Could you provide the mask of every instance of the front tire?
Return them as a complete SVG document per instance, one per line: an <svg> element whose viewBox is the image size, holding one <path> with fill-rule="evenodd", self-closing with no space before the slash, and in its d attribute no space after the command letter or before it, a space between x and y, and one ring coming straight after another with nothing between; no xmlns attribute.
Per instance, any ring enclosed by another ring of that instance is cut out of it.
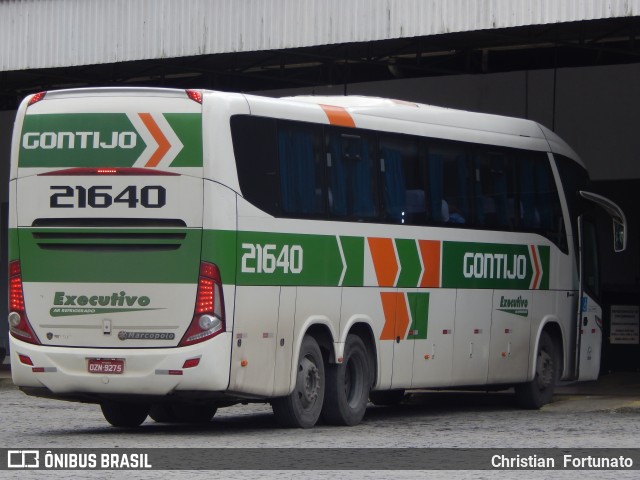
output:
<svg viewBox="0 0 640 480"><path fill-rule="evenodd" d="M106 420L112 425L116 427L138 427L145 421L150 411L151 406L149 404L108 401L101 403L101 410Z"/></svg>
<svg viewBox="0 0 640 480"><path fill-rule="evenodd" d="M551 402L553 395L555 385L559 377L560 369L560 357L559 352L553 340L547 332L542 332L539 341L536 359L536 367L534 379L529 382L515 386L516 400L519 406L526 409L538 409L546 404Z"/></svg>
<svg viewBox="0 0 640 480"><path fill-rule="evenodd" d="M351 334L347 336L344 355L342 364L329 365L327 366L325 399L322 414L325 421L330 424L352 426L360 423L365 413L371 386L371 370L368 353L364 344L360 337Z"/></svg>
<svg viewBox="0 0 640 480"><path fill-rule="evenodd" d="M325 391L325 373L324 362L321 351L315 339L309 336L305 336L302 342L297 367L296 383L293 391L289 396L273 399L272 404L273 411L277 421L284 427L310 428L315 425L321 413Z"/></svg>

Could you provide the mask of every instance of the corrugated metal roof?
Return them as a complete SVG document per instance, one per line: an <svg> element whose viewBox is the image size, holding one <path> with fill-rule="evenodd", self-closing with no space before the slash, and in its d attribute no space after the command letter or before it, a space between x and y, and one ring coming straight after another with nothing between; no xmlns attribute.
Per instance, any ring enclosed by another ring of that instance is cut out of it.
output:
<svg viewBox="0 0 640 480"><path fill-rule="evenodd" d="M640 0L0 0L0 71L95 64L232 52L241 52L390 39L499 28L640 15Z"/></svg>

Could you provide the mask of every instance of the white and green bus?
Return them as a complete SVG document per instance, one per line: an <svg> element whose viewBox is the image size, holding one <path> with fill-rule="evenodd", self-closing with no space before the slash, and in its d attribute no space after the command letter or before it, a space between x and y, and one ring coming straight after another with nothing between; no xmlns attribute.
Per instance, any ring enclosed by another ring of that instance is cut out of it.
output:
<svg viewBox="0 0 640 480"><path fill-rule="evenodd" d="M396 404L411 389L480 387L493 390L515 387L515 398L525 408L537 408L550 401L556 381L596 379L599 372L602 331L596 233L590 210L597 203L613 216L616 250L625 248L625 216L613 202L585 191L588 174L573 150L555 134L534 122L377 98L355 97L298 97L279 99L197 90L104 88L52 91L27 97L18 110L13 138L10 177L9 284L12 381L29 395L100 404L106 420L116 426L138 426L149 416L158 422L209 422L218 408L240 402L271 402L276 418L285 426L312 427L321 415L328 424L359 424L369 400L375 404Z"/></svg>

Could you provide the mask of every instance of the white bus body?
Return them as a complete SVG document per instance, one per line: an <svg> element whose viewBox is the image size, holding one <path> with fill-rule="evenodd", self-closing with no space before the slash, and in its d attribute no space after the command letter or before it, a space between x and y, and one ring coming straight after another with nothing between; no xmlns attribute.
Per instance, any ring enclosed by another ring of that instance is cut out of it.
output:
<svg viewBox="0 0 640 480"><path fill-rule="evenodd" d="M597 378L602 334L593 228L578 194L588 177L576 154L555 134L534 122L374 98L352 97L304 97L273 99L219 92L113 88L57 91L27 98L18 110L13 139L10 181L10 338L13 382L28 394L99 403L108 421L115 425L139 425L150 414L156 421L209 421L217 407L240 401L271 401L278 419L285 425L311 427L321 414L330 423L353 425L361 420L369 395L374 403L397 403L407 389L514 385L521 405L536 408L550 400L556 380ZM621 227L625 218L615 205L601 198Z"/></svg>

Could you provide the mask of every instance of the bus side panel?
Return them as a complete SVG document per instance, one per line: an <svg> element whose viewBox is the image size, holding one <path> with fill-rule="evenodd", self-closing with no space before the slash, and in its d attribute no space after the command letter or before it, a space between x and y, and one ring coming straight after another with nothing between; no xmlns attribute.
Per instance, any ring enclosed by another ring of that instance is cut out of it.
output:
<svg viewBox="0 0 640 480"><path fill-rule="evenodd" d="M493 294L493 310L491 324L491 338L488 383L502 383L519 382L524 380L529 365L530 337L530 311L532 307L532 291L504 290L495 290Z"/></svg>
<svg viewBox="0 0 640 480"><path fill-rule="evenodd" d="M280 294L280 286L238 286L236 290L236 306L234 328L234 339L231 362L231 375L229 388L231 391L257 395L272 396L275 377L276 351L276 340L278 329L278 314Z"/></svg>
<svg viewBox="0 0 640 480"><path fill-rule="evenodd" d="M488 374L490 338L491 332L491 318L493 291L489 289L470 289L457 292L455 311L455 322L453 368L452 385L463 385L482 384L486 383Z"/></svg>
<svg viewBox="0 0 640 480"><path fill-rule="evenodd" d="M281 287L280 292L280 302L278 316L278 328L275 358L275 375L273 392L273 396L283 396L289 393L291 385L291 377L293 350L293 340L297 287Z"/></svg>
<svg viewBox="0 0 640 480"><path fill-rule="evenodd" d="M451 385L453 357L456 289L435 289L430 291L428 327L426 339L415 339L414 354L414 370L412 382L412 388L434 387L443 387Z"/></svg>

